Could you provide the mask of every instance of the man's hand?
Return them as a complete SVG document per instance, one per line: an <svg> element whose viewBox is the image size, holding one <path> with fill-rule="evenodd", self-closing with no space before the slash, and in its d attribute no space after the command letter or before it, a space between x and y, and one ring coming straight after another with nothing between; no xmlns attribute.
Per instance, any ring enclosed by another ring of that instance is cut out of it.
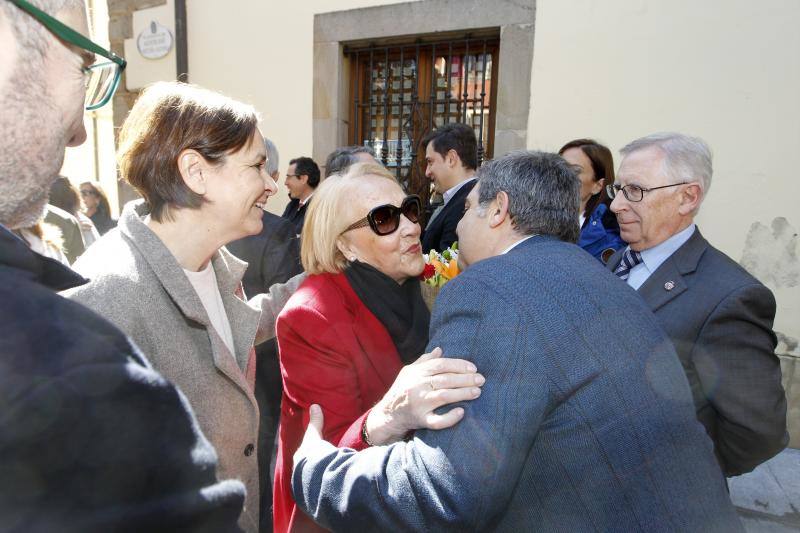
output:
<svg viewBox="0 0 800 533"><path fill-rule="evenodd" d="M309 422L303 439L298 449L293 456L293 465L296 465L298 460L303 456L306 449L313 447L318 443L323 440L322 433L323 431L324 419L321 407L316 404L312 404L309 410Z"/></svg>
<svg viewBox="0 0 800 533"><path fill-rule="evenodd" d="M480 394L480 388L485 382L485 378L477 373L477 369L473 363L461 359L443 358L441 349L437 347L430 353L422 355L418 360L402 369L390 389L373 408L366 420L366 430L372 444L379 445L388 444L402 439L409 431L422 428L433 429L442 429L450 427L459 422L464 416L463 408L458 407L441 414L433 412L438 408L448 404L476 399Z"/></svg>

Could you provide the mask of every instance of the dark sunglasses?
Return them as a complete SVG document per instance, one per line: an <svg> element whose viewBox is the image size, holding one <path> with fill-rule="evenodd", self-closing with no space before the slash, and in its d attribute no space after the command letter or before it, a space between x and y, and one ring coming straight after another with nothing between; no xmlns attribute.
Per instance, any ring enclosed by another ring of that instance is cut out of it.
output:
<svg viewBox="0 0 800 533"><path fill-rule="evenodd" d="M352 230L369 225L374 232L380 236L388 235L396 231L399 227L401 214L413 223L418 223L421 210L421 202L419 197L415 195L410 195L405 198L399 207L389 204L379 206L374 208L363 218L347 227L342 233L345 233Z"/></svg>

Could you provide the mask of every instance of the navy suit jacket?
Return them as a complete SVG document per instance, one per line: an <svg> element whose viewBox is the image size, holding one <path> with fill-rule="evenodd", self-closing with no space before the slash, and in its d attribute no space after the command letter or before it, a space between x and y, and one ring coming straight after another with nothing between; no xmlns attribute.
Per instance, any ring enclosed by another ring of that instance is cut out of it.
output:
<svg viewBox="0 0 800 533"><path fill-rule="evenodd" d="M299 199L291 199L281 216L291 222L295 228L296 237L299 237L301 233L308 204L308 202L301 205Z"/></svg>
<svg viewBox="0 0 800 533"><path fill-rule="evenodd" d="M457 225L463 216L466 198L478 180L473 180L461 187L445 206L435 219L428 223L421 237L421 244L423 249L423 253L429 253L432 248L440 252L448 248L458 240L456 232Z"/></svg>
<svg viewBox="0 0 800 533"><path fill-rule="evenodd" d="M546 237L532 237L505 254L475 264L444 287L435 305L428 349L440 345L446 354L472 360L487 379L480 398L465 404L465 417L456 427L440 431L418 431L411 441L354 452L322 442L304 452L293 473L294 494L299 505L324 525L335 530L658 531L741 531L707 436L695 418L688 384L674 350L638 295L577 246Z"/></svg>
<svg viewBox="0 0 800 533"><path fill-rule="evenodd" d="M771 291L731 259L708 243L697 228L692 236L650 276L638 291L675 346L691 387L698 418L714 442L717 458L726 476L733 476L748 472L775 455L787 445L786 417L787 407L779 360L774 351L777 341L772 329L777 305ZM619 264L624 250L620 250L607 262L611 271Z"/></svg>
<svg viewBox="0 0 800 533"><path fill-rule="evenodd" d="M268 212L264 212L262 216L263 229L260 233L237 240L227 245L228 250L249 264L242 281L244 289L248 298L267 291L271 285L278 283L284 283L294 276L302 271L299 256L299 242L297 238L294 225L288 220Z"/></svg>

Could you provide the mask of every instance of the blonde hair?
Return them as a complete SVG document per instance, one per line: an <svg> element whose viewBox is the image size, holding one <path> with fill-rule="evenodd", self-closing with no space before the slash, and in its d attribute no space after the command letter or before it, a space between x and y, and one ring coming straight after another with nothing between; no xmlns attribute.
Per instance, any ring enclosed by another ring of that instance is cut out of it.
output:
<svg viewBox="0 0 800 533"><path fill-rule="evenodd" d="M307 211L301 237L301 259L304 270L309 274L340 273L349 263L337 246L337 240L345 229L355 221L347 218L349 207L366 179L387 179L399 185L395 177L382 165L374 163L360 163L351 166L345 174L331 176L325 179L315 191Z"/></svg>

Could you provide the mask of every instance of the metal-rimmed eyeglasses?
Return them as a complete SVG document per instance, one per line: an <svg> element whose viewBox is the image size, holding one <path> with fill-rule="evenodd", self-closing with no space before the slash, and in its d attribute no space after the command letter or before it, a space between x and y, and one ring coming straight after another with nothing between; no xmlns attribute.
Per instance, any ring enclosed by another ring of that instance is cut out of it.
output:
<svg viewBox="0 0 800 533"><path fill-rule="evenodd" d="M399 207L391 204L387 204L376 207L370 210L367 216L353 223L344 230L342 234L355 229L369 225L373 232L380 236L388 235L396 231L399 227L401 214L413 223L418 223L421 210L421 199L416 195L410 195L405 198Z"/></svg>
<svg viewBox="0 0 800 533"><path fill-rule="evenodd" d="M84 105L86 110L94 110L103 106L110 100L119 84L122 72L125 68L127 63L124 59L98 45L78 32L24 0L8 0L38 21L57 37L65 42L103 57L110 60L97 62L89 67L83 67L86 92Z"/></svg>
<svg viewBox="0 0 800 533"><path fill-rule="evenodd" d="M682 182L673 184L649 188L644 188L636 185L630 184L623 186L618 184L606 185L606 193L610 199L614 199L620 189L628 201L633 202L641 202L644 196L644 193L660 189L686 184L689 182Z"/></svg>

